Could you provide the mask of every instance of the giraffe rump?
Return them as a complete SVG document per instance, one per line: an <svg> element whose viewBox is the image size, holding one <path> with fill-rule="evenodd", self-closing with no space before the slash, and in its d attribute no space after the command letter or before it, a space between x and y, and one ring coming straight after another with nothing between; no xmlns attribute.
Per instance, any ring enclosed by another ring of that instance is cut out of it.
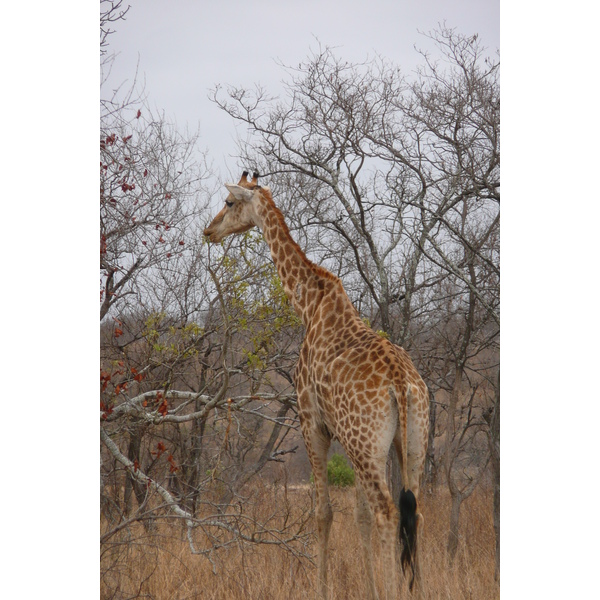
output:
<svg viewBox="0 0 600 600"><path fill-rule="evenodd" d="M410 567L412 572L409 588L412 592L415 576L415 562L417 546L417 516L416 512L417 504L416 498L411 490L406 490L403 488L400 494L399 504L400 518L400 540L403 546L401 556L401 561L403 573L405 573L406 567Z"/></svg>

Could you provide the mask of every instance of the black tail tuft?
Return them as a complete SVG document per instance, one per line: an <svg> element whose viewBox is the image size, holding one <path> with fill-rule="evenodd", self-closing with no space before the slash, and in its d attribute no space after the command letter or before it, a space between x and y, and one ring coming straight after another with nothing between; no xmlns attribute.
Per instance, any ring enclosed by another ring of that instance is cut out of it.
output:
<svg viewBox="0 0 600 600"><path fill-rule="evenodd" d="M417 538L417 516L416 512L417 506L417 501L412 491L402 489L399 502L400 516L400 539L403 546L401 557L402 568L404 573L407 566L411 566L412 575L409 587L411 591L414 583L415 573L415 565Z"/></svg>

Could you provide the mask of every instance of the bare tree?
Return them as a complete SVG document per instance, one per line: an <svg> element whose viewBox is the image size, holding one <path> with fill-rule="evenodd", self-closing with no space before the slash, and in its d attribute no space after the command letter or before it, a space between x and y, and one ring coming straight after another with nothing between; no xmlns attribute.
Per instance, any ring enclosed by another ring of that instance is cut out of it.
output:
<svg viewBox="0 0 600 600"><path fill-rule="evenodd" d="M256 280L265 270L254 267L250 273L241 272L226 251L220 258L204 256L202 266L212 283L199 277L186 277L181 263L177 272L181 280L200 289L183 289L177 286L178 277L171 277L171 286L155 287L155 295L162 289L167 310L145 312L144 306L153 305L139 292L135 298L140 307L137 312L120 314L116 325L110 320L103 327L101 386L102 427L108 432L129 462L146 477L161 481L182 510L195 515L207 493L216 498L215 507L225 513L230 502L269 461L276 461L295 449L284 444L288 433L297 428L295 397L291 388L291 371L298 349L297 336L292 333L296 320L287 304L277 304L277 290L257 286ZM124 505L122 518L131 518L131 492L136 496L138 514L143 507L144 523L149 524L147 491L141 479L122 467L123 461L108 446L107 466L113 477L125 477L122 500L121 486L115 479L108 492L112 499L110 506ZM194 311L185 303L167 301L171 294L193 298ZM187 269L198 269L198 263L192 262Z"/></svg>
<svg viewBox="0 0 600 600"><path fill-rule="evenodd" d="M485 68L480 68L482 49L473 38L465 38L448 29L432 34L445 60L453 66L447 74L428 58L415 83L408 82L397 68L380 59L359 66L338 59L329 48L320 49L295 69L287 68L289 78L285 100L270 99L262 89L214 89L214 101L235 119L248 125L250 136L240 142L240 155L245 164L253 164L272 176L278 195L288 195L286 207L293 223L305 230L306 245L335 272L344 276L348 290L355 290L357 305L373 314L373 322L399 343L408 343L414 294L434 283L440 276L423 267L424 251L444 253L447 235L454 231L453 217L465 199L499 201L499 121L497 79L498 64L488 61ZM401 302L403 308L392 322L390 318L391 307Z"/></svg>
<svg viewBox="0 0 600 600"><path fill-rule="evenodd" d="M282 99L270 98L263 89L215 88L212 98L223 110L247 127L248 136L239 140L239 159L270 176L270 185L283 201L283 208L303 247L342 279L356 306L375 329L410 350L431 391L449 394L443 418L437 418L438 438L445 446L435 450L444 457L444 471L455 501L450 528L456 534L460 505L481 478L486 459L477 474L459 483L464 461L474 461L473 445L478 446L485 424L474 390L489 389L498 360L499 306L499 213L500 189L499 62L487 53L477 36L464 36L444 26L426 36L436 45L437 57L422 51L423 65L412 78L404 76L399 68L380 58L360 64L351 64L337 57L331 49L321 47L296 67L287 67L286 93ZM431 416L435 435L437 405L434 401Z"/></svg>
<svg viewBox="0 0 600 600"><path fill-rule="evenodd" d="M500 371L498 370L494 388L494 402L492 408L483 415L489 427L488 440L490 448L490 460L492 467L492 473L494 490L493 499L493 522L496 540L495 557L495 579L499 581L500 573Z"/></svg>
<svg viewBox="0 0 600 600"><path fill-rule="evenodd" d="M100 16L100 46L101 56L105 57L108 50L108 38L113 33L112 24L125 19L126 15L129 10L130 6L123 8L123 0L100 0L100 5L101 9Z"/></svg>
<svg viewBox="0 0 600 600"><path fill-rule="evenodd" d="M198 134L182 134L162 117L151 113L135 84L129 90L106 91L101 99L100 164L100 305L101 339L100 390L102 543L103 571L106 576L122 559L123 548L131 548L137 525L142 525L146 535L134 543L148 544L158 528L175 519L182 523L191 551L213 559L218 549L234 544L275 544L297 556L307 556L307 514L290 516L287 502L273 509L268 524L238 510L254 492L249 484L268 465L283 459L295 449L288 436L298 425L290 374L298 346L295 319L268 261L257 260L256 241L249 235L231 258L227 247L209 250L201 235L207 206L211 201L211 173L204 154L198 150ZM112 25L126 14L119 2L101 3L101 44L103 67L110 67L106 44Z"/></svg>
<svg viewBox="0 0 600 600"><path fill-rule="evenodd" d="M109 116L102 124L100 148L101 152L100 226L101 306L100 318L105 318L112 306L118 303L120 312L126 308L128 297L138 297L140 272L150 273L152 269L174 261L197 236L194 226L200 212L208 199L202 185L209 172L201 157L194 156L197 137L184 138L162 119L153 117L146 108L134 105ZM204 203L197 201L204 196Z"/></svg>

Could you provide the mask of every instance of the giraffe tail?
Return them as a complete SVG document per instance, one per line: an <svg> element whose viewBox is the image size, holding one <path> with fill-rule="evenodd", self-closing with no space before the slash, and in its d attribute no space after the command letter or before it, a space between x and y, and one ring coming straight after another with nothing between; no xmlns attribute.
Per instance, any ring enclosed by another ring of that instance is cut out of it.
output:
<svg viewBox="0 0 600 600"><path fill-rule="evenodd" d="M409 588L412 592L415 576L415 562L417 547L417 516L416 512L417 504L416 498L411 490L406 490L403 488L400 494L399 506L400 512L400 537L403 547L401 554L401 561L403 573L405 573L406 568L410 567L412 572L409 584Z"/></svg>
<svg viewBox="0 0 600 600"><path fill-rule="evenodd" d="M398 406L399 422L401 438L400 448L396 448L402 456L399 456L402 474L402 488L399 500L400 524L400 541L402 545L401 562L403 573L405 573L407 568L411 568L411 578L409 585L411 592L414 584L417 544L417 528L418 522L416 497L409 487L408 468L408 405L412 398L412 389L409 383L403 392L396 395Z"/></svg>

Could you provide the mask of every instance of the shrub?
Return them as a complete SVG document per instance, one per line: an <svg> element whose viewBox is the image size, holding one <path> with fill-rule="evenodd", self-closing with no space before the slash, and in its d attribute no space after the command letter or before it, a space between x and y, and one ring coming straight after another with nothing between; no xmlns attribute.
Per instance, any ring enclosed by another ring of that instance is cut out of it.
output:
<svg viewBox="0 0 600 600"><path fill-rule="evenodd" d="M338 487L344 487L353 486L355 482L355 473L352 467L348 463L345 457L340 454L334 454L328 462L327 466L328 484ZM310 482L314 484L314 476L311 472Z"/></svg>

